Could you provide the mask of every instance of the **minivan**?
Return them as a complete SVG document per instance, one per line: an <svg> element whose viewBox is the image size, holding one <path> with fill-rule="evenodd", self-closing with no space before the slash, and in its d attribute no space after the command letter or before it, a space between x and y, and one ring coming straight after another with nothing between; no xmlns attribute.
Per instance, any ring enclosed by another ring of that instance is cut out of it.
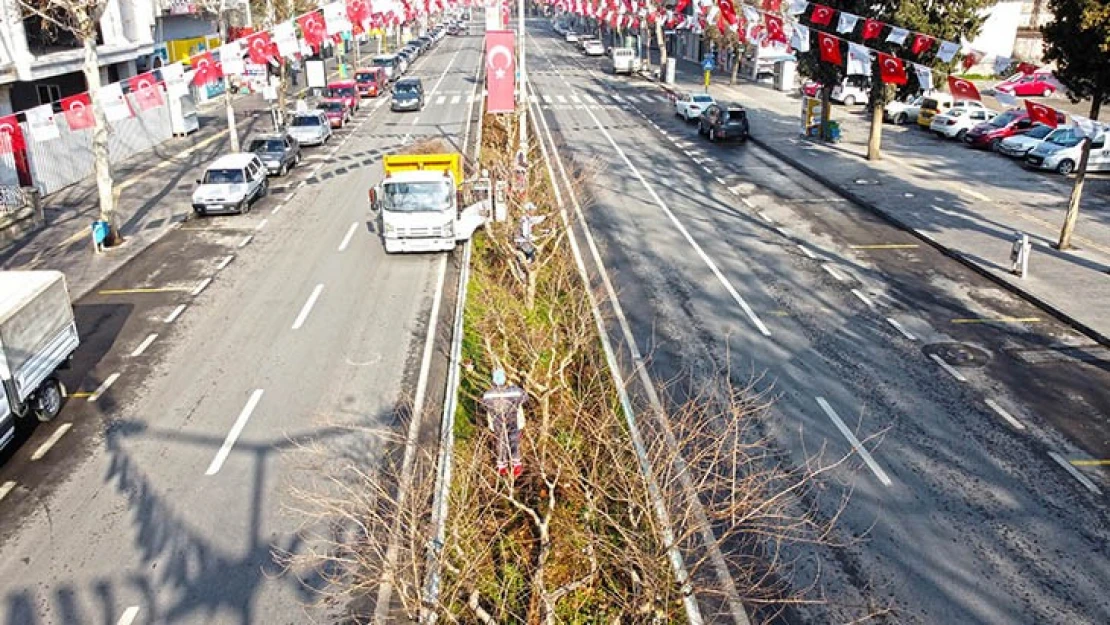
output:
<svg viewBox="0 0 1110 625"><path fill-rule="evenodd" d="M395 111L408 110L414 110L419 111L423 109L424 103L424 91L421 79L417 77L409 77L398 81L394 86L391 103L391 110Z"/></svg>
<svg viewBox="0 0 1110 625"><path fill-rule="evenodd" d="M864 104L868 103L870 99L871 81L869 77L864 75L850 75L844 77L841 83L834 87L830 95L830 99L835 102L850 106L857 104Z"/></svg>
<svg viewBox="0 0 1110 625"><path fill-rule="evenodd" d="M384 71L388 80L393 81L397 80L400 76L402 72L398 58L392 54L380 55L374 57L371 62L372 67L381 67Z"/></svg>
<svg viewBox="0 0 1110 625"><path fill-rule="evenodd" d="M355 78L359 91L360 97L376 97L386 90L388 85L388 79L382 67L372 67L370 68L361 68L356 71Z"/></svg>
<svg viewBox="0 0 1110 625"><path fill-rule="evenodd" d="M267 170L258 156L253 153L236 153L220 157L207 167L202 178L196 181L197 186L192 195L192 208L198 216L214 213L225 212L244 214L250 210L252 204L268 192Z"/></svg>
<svg viewBox="0 0 1110 625"><path fill-rule="evenodd" d="M635 50L628 48L612 48L612 68L614 74L624 73L631 74L637 69L638 63L638 56Z"/></svg>

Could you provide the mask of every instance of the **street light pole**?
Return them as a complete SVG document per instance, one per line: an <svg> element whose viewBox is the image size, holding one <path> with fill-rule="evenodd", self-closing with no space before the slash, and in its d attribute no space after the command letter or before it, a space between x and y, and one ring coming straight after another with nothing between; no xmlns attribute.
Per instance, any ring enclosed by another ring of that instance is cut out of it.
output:
<svg viewBox="0 0 1110 625"><path fill-rule="evenodd" d="M240 145L235 115L232 98L230 90L231 83L229 77L225 75L223 78L224 84L224 99L229 131L229 147L232 154L240 151ZM220 0L219 7L219 22L221 45L226 45L228 42L229 31L226 4L225 0Z"/></svg>
<svg viewBox="0 0 1110 625"><path fill-rule="evenodd" d="M518 0L518 39L520 84L518 90L520 106L520 151L527 156L527 114L528 104L527 85L525 23L525 0Z"/></svg>

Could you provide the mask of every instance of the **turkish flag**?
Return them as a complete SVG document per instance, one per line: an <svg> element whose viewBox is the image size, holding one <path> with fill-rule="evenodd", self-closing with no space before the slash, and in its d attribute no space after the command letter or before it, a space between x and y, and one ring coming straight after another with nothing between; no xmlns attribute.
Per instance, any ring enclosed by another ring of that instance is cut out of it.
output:
<svg viewBox="0 0 1110 625"><path fill-rule="evenodd" d="M1025 104L1030 119L1034 122L1040 123L1053 128L1057 127L1059 119L1059 113L1051 107L1026 99Z"/></svg>
<svg viewBox="0 0 1110 625"><path fill-rule="evenodd" d="M674 14L682 14L685 8L689 5L691 0L677 0L674 10Z"/></svg>
<svg viewBox="0 0 1110 625"><path fill-rule="evenodd" d="M163 105L163 99L156 79L152 72L148 72L143 74L131 77L129 80L129 91L134 97L139 107L139 109L143 111Z"/></svg>
<svg viewBox="0 0 1110 625"><path fill-rule="evenodd" d="M764 18L767 34L767 40L771 42L787 43L787 39L785 33L783 25L783 21L781 17L776 15L766 14Z"/></svg>
<svg viewBox="0 0 1110 625"><path fill-rule="evenodd" d="M196 85L203 85L222 78L222 71L215 61L210 50L190 58L190 64L194 71L193 83Z"/></svg>
<svg viewBox="0 0 1110 625"><path fill-rule="evenodd" d="M246 42L250 59L252 63L264 65L268 63L275 55L274 44L268 32L261 32L250 37Z"/></svg>
<svg viewBox="0 0 1110 625"><path fill-rule="evenodd" d="M306 43L314 49L318 49L326 36L326 25L323 17L321 13L314 11L298 17L296 21L302 32L302 35Z"/></svg>
<svg viewBox="0 0 1110 625"><path fill-rule="evenodd" d="M514 93L515 82L514 33L510 31L488 31L486 35L486 67L488 96L487 97L487 112L494 113L511 112L515 110Z"/></svg>
<svg viewBox="0 0 1110 625"><path fill-rule="evenodd" d="M834 10L827 6L815 3L810 17L811 23L824 26L829 26L834 14Z"/></svg>
<svg viewBox="0 0 1110 625"><path fill-rule="evenodd" d="M843 64L839 41L836 37L830 35L823 32L817 31L818 41L820 51L820 57L822 61L834 64L839 66Z"/></svg>
<svg viewBox="0 0 1110 625"><path fill-rule="evenodd" d="M884 23L880 21L869 18L865 20L862 32L862 39L867 40L879 37L883 28Z"/></svg>
<svg viewBox="0 0 1110 625"><path fill-rule="evenodd" d="M15 114L0 117L0 136L4 136L9 140L6 142L0 142L0 153L22 152L26 147L24 138L21 127Z"/></svg>
<svg viewBox="0 0 1110 625"><path fill-rule="evenodd" d="M914 54L919 55L931 49L935 42L934 38L924 34L916 33L914 38L911 49Z"/></svg>
<svg viewBox="0 0 1110 625"><path fill-rule="evenodd" d="M718 5L723 21L729 26L736 27L739 21L732 0L719 0ZM726 32L722 26L721 33Z"/></svg>
<svg viewBox="0 0 1110 625"><path fill-rule="evenodd" d="M87 92L65 98L60 101L60 105L71 130L80 130L90 128L95 125L95 121L90 96Z"/></svg>
<svg viewBox="0 0 1110 625"><path fill-rule="evenodd" d="M878 53L881 79L883 83L891 84L904 85L907 83L907 76L904 65L901 59L888 55L882 53Z"/></svg>
<svg viewBox="0 0 1110 625"><path fill-rule="evenodd" d="M781 11L781 0L763 0L762 6L764 10L769 11Z"/></svg>
<svg viewBox="0 0 1110 625"><path fill-rule="evenodd" d="M955 100L972 100L981 101L981 97L975 85L968 80L950 75L947 80L950 92Z"/></svg>
<svg viewBox="0 0 1110 625"><path fill-rule="evenodd" d="M346 10L349 21L353 24L361 28L369 17L370 13L370 8L366 0L347 0Z"/></svg>

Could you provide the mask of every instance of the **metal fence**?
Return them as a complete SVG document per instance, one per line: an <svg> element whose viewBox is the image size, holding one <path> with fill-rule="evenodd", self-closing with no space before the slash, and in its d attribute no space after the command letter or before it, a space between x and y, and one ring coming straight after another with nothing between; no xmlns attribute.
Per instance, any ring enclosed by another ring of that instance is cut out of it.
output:
<svg viewBox="0 0 1110 625"><path fill-rule="evenodd" d="M60 134L59 138L40 142L32 139L27 122L21 124L26 143L34 185L44 196L80 181L94 173L92 146L93 129L71 131L62 113L53 117ZM110 123L109 150L111 163L118 163L138 153L152 148L172 137L171 121L168 105L141 111L131 94L127 94L127 99L136 116ZM6 174L8 164L0 162L0 176ZM13 162L11 169L15 171Z"/></svg>

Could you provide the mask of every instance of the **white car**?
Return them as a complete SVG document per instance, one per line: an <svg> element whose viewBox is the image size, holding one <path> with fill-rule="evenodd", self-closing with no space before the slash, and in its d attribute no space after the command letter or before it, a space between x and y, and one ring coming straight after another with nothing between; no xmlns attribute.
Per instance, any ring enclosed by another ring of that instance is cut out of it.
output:
<svg viewBox="0 0 1110 625"><path fill-rule="evenodd" d="M267 169L255 153L235 153L220 157L207 167L202 178L197 180L197 186L192 195L191 202L194 212L199 216L220 212L227 212L243 214L249 211L253 203L265 195L268 190Z"/></svg>
<svg viewBox="0 0 1110 625"><path fill-rule="evenodd" d="M714 98L708 94L700 93L687 93L675 100L675 112L677 116L681 117L688 122L699 118L702 112L709 106L715 104Z"/></svg>
<svg viewBox="0 0 1110 625"><path fill-rule="evenodd" d="M930 123L929 129L940 137L956 139L962 141L969 130L979 124L993 119L998 113L988 109L975 107L955 106L944 113L936 115Z"/></svg>
<svg viewBox="0 0 1110 625"><path fill-rule="evenodd" d="M589 40L584 46L583 53L588 56L602 56L605 54L605 50L602 44L596 40Z"/></svg>
<svg viewBox="0 0 1110 625"><path fill-rule="evenodd" d="M919 95L903 100L899 100L888 103L884 108L884 120L899 125L915 122L919 114L922 102L925 96Z"/></svg>
<svg viewBox="0 0 1110 625"><path fill-rule="evenodd" d="M1053 170L1063 175L1068 175L1074 172L1081 157L1082 147L1082 137L1077 133L1074 126L1061 126L1048 135L1042 142L1025 156L1024 163L1028 166L1040 169ZM1106 144L1107 134L1105 128L1099 128L1097 135L1092 140L1087 165L1088 172L1110 170L1110 148Z"/></svg>
<svg viewBox="0 0 1110 625"><path fill-rule="evenodd" d="M578 34L573 31L567 31L564 37L566 42L571 43L578 43Z"/></svg>
<svg viewBox="0 0 1110 625"><path fill-rule="evenodd" d="M1013 158L1024 158L1029 152L1040 144L1054 129L1044 124L1036 124L1025 133L1013 135L1004 139L998 144L997 151L1006 156Z"/></svg>

